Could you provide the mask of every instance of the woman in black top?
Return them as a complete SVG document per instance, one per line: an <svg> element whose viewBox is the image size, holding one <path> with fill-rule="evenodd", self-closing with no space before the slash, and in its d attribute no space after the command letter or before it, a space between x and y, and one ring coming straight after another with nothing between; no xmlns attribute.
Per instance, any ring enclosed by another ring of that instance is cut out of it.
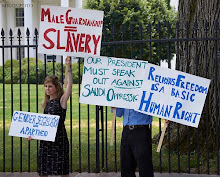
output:
<svg viewBox="0 0 220 177"><path fill-rule="evenodd" d="M69 177L69 144L67 135L64 123L65 119L67 106L67 102L72 90L72 74L70 64L71 62L69 57L67 57L66 62L66 67L68 67L67 82L68 83L65 92L63 90L60 81L56 75L46 77L44 84L45 88L45 95L44 99L42 103L42 107L44 110L44 114L59 115L60 117L56 135L55 142L40 140L40 147L38 157L38 168L37 166L38 173L40 177L51 175L60 175L63 177ZM28 137L28 141L32 139L31 137Z"/></svg>

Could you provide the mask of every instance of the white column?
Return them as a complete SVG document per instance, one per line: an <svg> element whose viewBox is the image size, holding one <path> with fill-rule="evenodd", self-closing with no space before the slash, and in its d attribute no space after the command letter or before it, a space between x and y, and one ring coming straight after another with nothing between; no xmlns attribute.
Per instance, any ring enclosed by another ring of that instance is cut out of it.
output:
<svg viewBox="0 0 220 177"><path fill-rule="evenodd" d="M82 0L75 0L75 8L82 8Z"/></svg>
<svg viewBox="0 0 220 177"><path fill-rule="evenodd" d="M75 8L77 8L81 9L82 7L82 0L75 0ZM78 60L75 56L72 60L74 62L78 62Z"/></svg>
<svg viewBox="0 0 220 177"><path fill-rule="evenodd" d="M7 28L6 30L6 25L5 21L6 23L5 11L5 7L3 7L3 3L1 1L0 3L0 37L1 37L1 35L2 27L4 29L5 35L6 37ZM0 66L2 66L2 52L0 49ZM0 46L2 43L2 38L1 38L0 39ZM5 53L7 57L6 51L8 50L5 50ZM5 43L6 45L6 42Z"/></svg>
<svg viewBox="0 0 220 177"><path fill-rule="evenodd" d="M61 0L61 7L69 7L69 0Z"/></svg>
<svg viewBox="0 0 220 177"><path fill-rule="evenodd" d="M32 12L33 14L32 10L33 6L32 8L32 0L24 0L24 34L25 40L24 38L25 44L27 44L27 40L26 35L27 28L29 29L30 33L29 44L32 45L33 43L34 36L33 31L33 23ZM32 57L37 57L34 54L34 50L31 46L31 48L29 48L29 56ZM27 49L25 49L25 57L27 57Z"/></svg>
<svg viewBox="0 0 220 177"><path fill-rule="evenodd" d="M4 26L3 25L3 19L4 21L3 15L3 11L4 9L3 4L4 3L0 2L0 32ZM5 30L5 29L4 28L4 30Z"/></svg>
<svg viewBox="0 0 220 177"><path fill-rule="evenodd" d="M69 0L61 0L61 7L69 7ZM65 63L65 60L67 56L63 55L63 63ZM61 62L61 57L60 60L59 62ZM57 59L58 59L58 58L57 57ZM57 61L58 63L58 60Z"/></svg>

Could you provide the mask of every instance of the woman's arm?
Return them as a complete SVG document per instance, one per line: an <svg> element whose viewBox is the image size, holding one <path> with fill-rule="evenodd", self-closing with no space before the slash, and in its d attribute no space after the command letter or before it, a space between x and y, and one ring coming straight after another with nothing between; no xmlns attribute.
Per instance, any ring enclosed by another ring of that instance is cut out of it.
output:
<svg viewBox="0 0 220 177"><path fill-rule="evenodd" d="M67 108L67 102L71 93L72 93L72 76L71 65L71 61L70 57L67 57L65 62L66 66L67 68L68 66L67 81L67 86L65 91L60 100L61 107L65 109Z"/></svg>

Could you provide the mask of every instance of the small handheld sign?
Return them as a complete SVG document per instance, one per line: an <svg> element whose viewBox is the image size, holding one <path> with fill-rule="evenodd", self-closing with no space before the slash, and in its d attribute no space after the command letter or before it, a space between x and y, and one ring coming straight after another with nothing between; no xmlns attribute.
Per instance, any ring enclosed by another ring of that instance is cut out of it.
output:
<svg viewBox="0 0 220 177"><path fill-rule="evenodd" d="M55 139L58 125L59 121L59 116L55 115L43 114L27 112L19 111L14 111L10 128L9 132L9 136L13 136L29 138L27 137L31 136L33 140L34 139L49 141L55 142Z"/></svg>

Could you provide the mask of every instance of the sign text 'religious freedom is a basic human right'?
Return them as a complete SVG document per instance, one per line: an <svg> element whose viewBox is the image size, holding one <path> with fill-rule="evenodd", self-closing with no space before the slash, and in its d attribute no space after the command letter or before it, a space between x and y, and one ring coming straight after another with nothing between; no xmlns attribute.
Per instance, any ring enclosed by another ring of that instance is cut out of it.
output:
<svg viewBox="0 0 220 177"><path fill-rule="evenodd" d="M142 96L138 98L139 104L137 108L140 112L169 120L186 125L194 127L198 127L199 122L206 97L209 88L210 80L208 79L196 76L182 72L165 68L151 64L149 64L147 69L148 71L146 76L144 82L142 89Z"/></svg>

